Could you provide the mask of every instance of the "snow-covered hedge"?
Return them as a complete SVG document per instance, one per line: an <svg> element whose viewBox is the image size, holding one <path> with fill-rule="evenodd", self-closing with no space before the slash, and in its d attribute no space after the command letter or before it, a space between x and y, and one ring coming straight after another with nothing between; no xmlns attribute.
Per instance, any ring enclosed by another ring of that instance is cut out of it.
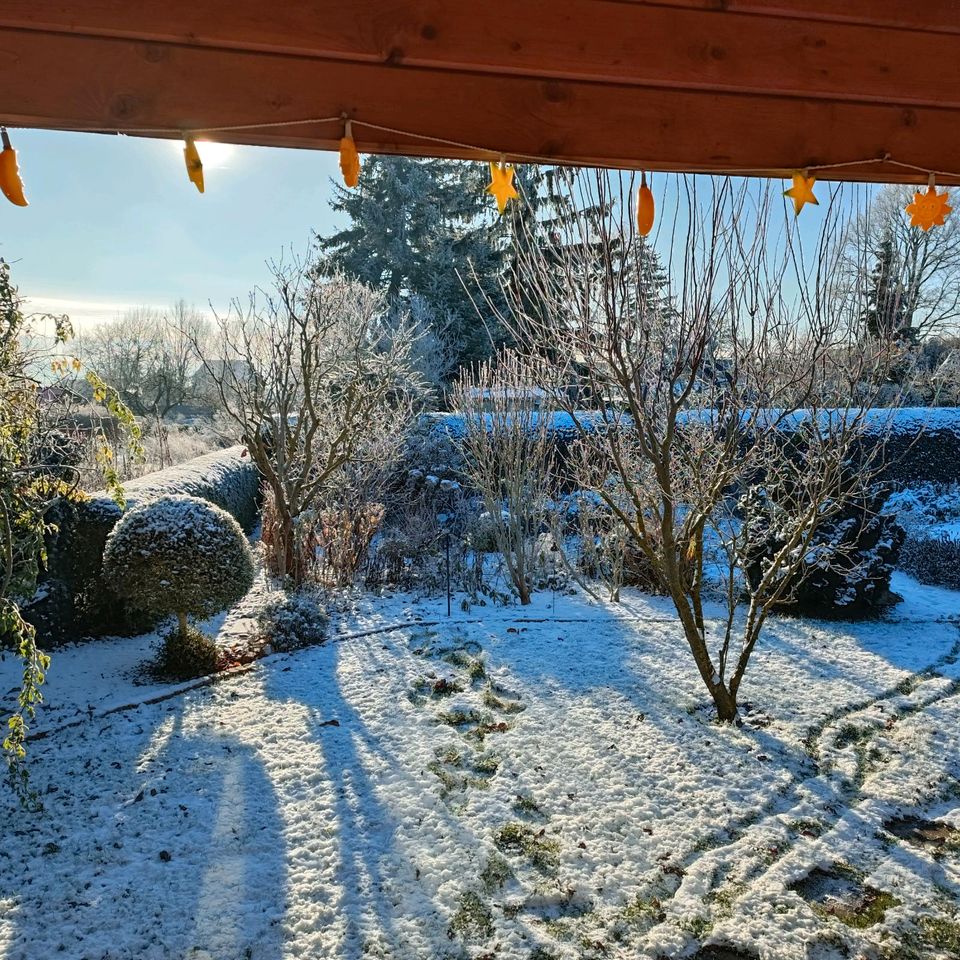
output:
<svg viewBox="0 0 960 960"><path fill-rule="evenodd" d="M895 412L886 441L887 479L906 486L928 483L952 484L960 482L960 408L905 408ZM872 411L874 423L868 422L868 431L873 430L880 436L886 428L881 415L888 411Z"/></svg>
<svg viewBox="0 0 960 960"><path fill-rule="evenodd" d="M865 437L885 441L888 466L885 479L908 486L926 482L939 483L960 483L960 407L875 409L867 411L865 419ZM549 432L554 438L560 453L576 438L577 430L570 415L560 412L545 412L541 415L549 419ZM461 437L465 429L462 414L432 414L425 420L428 427L438 436ZM603 418L595 412L585 411L577 415L581 423L603 426ZM800 412L790 420L798 424L804 420L804 415ZM710 411L698 411L690 416L710 416Z"/></svg>
<svg viewBox="0 0 960 960"><path fill-rule="evenodd" d="M26 612L45 643L57 643L83 636L134 631L144 626L144 620L122 604L102 579L102 555L107 538L123 513L107 493L96 493L85 503L57 505L50 518L58 529L48 545L49 565L36 600ZM251 529L257 518L260 476L243 446L234 445L124 484L128 510L139 504L167 495L189 495L207 500L230 514L246 529Z"/></svg>
<svg viewBox="0 0 960 960"><path fill-rule="evenodd" d="M922 583L944 586L956 590L960 590L960 538L952 537L945 531L936 536L912 535L907 538L900 559L900 566Z"/></svg>

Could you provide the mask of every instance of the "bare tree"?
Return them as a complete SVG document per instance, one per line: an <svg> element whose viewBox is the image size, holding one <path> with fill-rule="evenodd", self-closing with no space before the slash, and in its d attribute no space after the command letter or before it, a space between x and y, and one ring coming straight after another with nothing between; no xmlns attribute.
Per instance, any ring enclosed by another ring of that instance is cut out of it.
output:
<svg viewBox="0 0 960 960"><path fill-rule="evenodd" d="M206 352L211 325L204 315L180 300L167 311L146 307L137 308L99 326L84 337L82 346L89 363L105 379L113 384L138 416L166 417L177 405L204 398L201 386L195 375L199 364L199 353Z"/></svg>
<svg viewBox="0 0 960 960"><path fill-rule="evenodd" d="M537 537L547 526L549 501L553 479L549 418L540 408L544 393L535 383L528 365L514 353L507 351L494 360L481 363L472 374L464 373L453 388L452 407L462 415L463 433L459 439L469 479L482 496L497 548L503 559L511 582L522 604L529 604L533 592L538 549Z"/></svg>
<svg viewBox="0 0 960 960"><path fill-rule="evenodd" d="M363 285L338 276L318 280L300 260L272 265L273 288L253 290L246 309L235 303L229 315L217 317L218 347L201 358L206 375L215 388L227 416L238 426L272 498L277 523L271 559L275 573L300 582L309 575L309 555L318 504L345 465L376 449L364 443L369 434L395 434L409 418L421 384L410 363L415 339L401 319L387 327L381 322L386 309L381 297Z"/></svg>
<svg viewBox="0 0 960 960"><path fill-rule="evenodd" d="M927 231L912 227L905 209L917 188L890 185L881 189L867 209L851 220L844 237L844 255L851 285L857 289L860 299L860 316L866 331L874 337L916 340L933 333L954 330L960 325L960 221L956 216L948 217L944 225ZM951 190L953 207L960 201L960 195Z"/></svg>
<svg viewBox="0 0 960 960"><path fill-rule="evenodd" d="M722 721L736 720L738 696L748 663L771 611L789 597L814 548L817 534L875 474L876 456L864 455L864 384L883 380L873 366L884 361L855 343L856 303L841 284L837 220L831 212L808 265L792 226L776 237L771 230L773 193L717 179L706 192L694 179L677 181L678 206L670 238L666 293L645 283L651 251L634 233L628 184L616 174L585 173L570 179L575 209L609 211L571 221L561 244L525 243L516 286L532 292L541 309L528 315L519 301L508 321L537 364L537 380L570 416L580 445L580 483L606 506L631 550L645 560L658 587L673 601L688 647ZM778 549L766 560L756 583L743 576L751 557L752 514L742 512L751 490L791 491L778 501ZM600 409L580 410L565 386L578 378ZM704 603L712 596L723 599L724 616L711 624ZM798 458L794 440L802 428L807 452ZM816 562L831 563L821 551Z"/></svg>

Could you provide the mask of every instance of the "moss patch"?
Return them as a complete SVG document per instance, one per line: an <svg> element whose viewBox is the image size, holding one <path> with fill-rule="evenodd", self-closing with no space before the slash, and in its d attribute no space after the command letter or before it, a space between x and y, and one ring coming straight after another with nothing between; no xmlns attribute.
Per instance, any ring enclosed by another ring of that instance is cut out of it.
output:
<svg viewBox="0 0 960 960"><path fill-rule="evenodd" d="M513 876L513 872L508 862L499 854L494 853L489 857L485 866L480 875L480 880L486 891L491 892L501 889Z"/></svg>
<svg viewBox="0 0 960 960"><path fill-rule="evenodd" d="M543 811L539 804L528 794L518 793L512 806L513 810L517 813L525 816L540 817L544 816Z"/></svg>
<svg viewBox="0 0 960 960"><path fill-rule="evenodd" d="M461 709L440 713L437 718L440 722L457 728L466 727L483 723L483 718L479 711L472 709L467 710Z"/></svg>
<svg viewBox="0 0 960 960"><path fill-rule="evenodd" d="M525 710L526 706L516 698L510 696L509 692L503 688L491 683L485 689L483 695L483 704L488 708L509 715L517 714Z"/></svg>

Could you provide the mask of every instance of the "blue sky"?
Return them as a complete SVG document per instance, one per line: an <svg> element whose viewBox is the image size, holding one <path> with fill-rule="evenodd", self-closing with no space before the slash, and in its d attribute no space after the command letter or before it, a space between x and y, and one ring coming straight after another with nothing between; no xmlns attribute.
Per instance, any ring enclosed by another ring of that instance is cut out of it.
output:
<svg viewBox="0 0 960 960"><path fill-rule="evenodd" d="M93 319L108 319L126 307L144 304L165 306L181 297L199 307L224 307L231 296L244 296L251 286L265 279L264 261L291 246L304 253L313 230L328 231L334 224L328 203L332 193L330 178L339 174L335 153L251 147L200 148L205 167L206 192L201 196L187 178L179 142L103 135L11 130L30 206L19 208L0 200L0 256L13 264L13 278L34 309L69 313L81 327Z"/></svg>
<svg viewBox="0 0 960 960"><path fill-rule="evenodd" d="M200 308L225 308L231 296L244 298L250 288L266 279L265 261L292 247L305 253L313 231L329 232L336 224L329 208L333 177L340 177L334 152L199 144L205 167L206 192L201 196L187 179L179 141L13 129L11 133L18 155L30 205L24 209L0 202L0 256L14 264L14 279L34 310L70 314L78 330L137 305L166 306L180 298ZM805 209L799 225L807 243L815 239L825 207ZM672 178L653 177L662 216L669 216ZM824 205L832 185L822 183L816 189Z"/></svg>

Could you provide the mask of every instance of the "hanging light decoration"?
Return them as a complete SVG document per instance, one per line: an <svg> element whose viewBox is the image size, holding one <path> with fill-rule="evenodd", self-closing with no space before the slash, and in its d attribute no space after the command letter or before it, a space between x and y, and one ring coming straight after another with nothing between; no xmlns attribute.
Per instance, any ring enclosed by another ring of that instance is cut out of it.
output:
<svg viewBox="0 0 960 960"><path fill-rule="evenodd" d="M792 176L792 186L784 192L784 196L792 199L796 216L798 216L806 204L820 205L813 192L813 188L816 182L816 177L809 175L809 171L797 171Z"/></svg>
<svg viewBox="0 0 960 960"><path fill-rule="evenodd" d="M0 189L9 201L18 206L27 206L28 202L24 194L23 182L20 176L16 152L11 143L6 128L0 128L0 138L2 138L2 151L0 151Z"/></svg>
<svg viewBox="0 0 960 960"><path fill-rule="evenodd" d="M192 135L185 135L184 157L189 180L193 183L201 194L204 193L204 186L203 165L196 144Z"/></svg>
<svg viewBox="0 0 960 960"><path fill-rule="evenodd" d="M346 118L344 134L340 141L339 152L339 162L345 185L349 188L354 188L358 185L360 170L360 158L352 134L352 122Z"/></svg>
<svg viewBox="0 0 960 960"><path fill-rule="evenodd" d="M513 183L515 172L514 165L506 164L503 156L498 163L490 162L490 169L491 181L486 188L486 192L495 198L500 216L504 213L509 199L518 199L519 195Z"/></svg>
<svg viewBox="0 0 960 960"><path fill-rule="evenodd" d="M653 228L655 217L655 201L652 191L647 183L645 172L642 172L640 185L637 195L636 220L638 233L643 237L647 237Z"/></svg>
<svg viewBox="0 0 960 960"><path fill-rule="evenodd" d="M949 197L949 192L937 193L935 181L935 176L932 172L929 176L927 190L915 192L913 201L905 207L905 212L911 216L911 226L916 226L927 232L934 226L944 226L945 217L952 211L952 206L948 203Z"/></svg>

